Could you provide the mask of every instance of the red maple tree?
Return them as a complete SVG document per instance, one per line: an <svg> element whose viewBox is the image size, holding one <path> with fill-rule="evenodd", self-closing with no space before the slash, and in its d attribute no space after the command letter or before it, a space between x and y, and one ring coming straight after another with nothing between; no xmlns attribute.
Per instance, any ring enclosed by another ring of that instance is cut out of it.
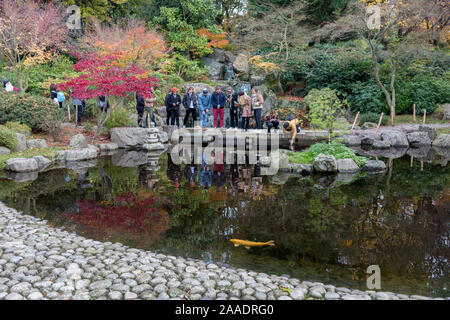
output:
<svg viewBox="0 0 450 320"><path fill-rule="evenodd" d="M118 51L111 54L101 54L97 52L82 54L76 52L70 53L80 60L74 66L75 70L82 73L77 77L66 81L57 85L57 88L66 91L72 89L72 96L82 99L87 99L101 97L117 97L117 106L122 107L125 98L129 97L135 93L145 98L149 98L153 97L154 88L158 86L158 79L149 75L150 71L132 64L128 64L118 61L122 53ZM99 135L116 104L112 104L110 109L105 108L99 109L97 123L97 130L94 139Z"/></svg>
<svg viewBox="0 0 450 320"><path fill-rule="evenodd" d="M169 217L166 211L156 206L154 197L149 197L144 198L128 193L120 196L111 202L102 202L90 200L77 200L79 212L67 213L62 215L83 227L84 234L92 238L103 240L110 239L125 239L141 246L147 246L162 236L170 228Z"/></svg>

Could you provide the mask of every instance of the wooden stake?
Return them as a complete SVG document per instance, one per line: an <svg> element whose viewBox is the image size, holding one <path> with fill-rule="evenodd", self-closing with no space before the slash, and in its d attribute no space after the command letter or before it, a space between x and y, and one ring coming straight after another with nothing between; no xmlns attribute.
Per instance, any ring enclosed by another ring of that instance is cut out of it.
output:
<svg viewBox="0 0 450 320"><path fill-rule="evenodd" d="M353 124L351 128L351 130L353 130L356 124L360 114L359 110L354 120Z"/></svg>
<svg viewBox="0 0 450 320"><path fill-rule="evenodd" d="M421 165L421 171L425 170L424 169L424 162L422 161L420 161Z"/></svg>
<svg viewBox="0 0 450 320"><path fill-rule="evenodd" d="M147 113L147 123L149 129L150 127L150 116L148 112Z"/></svg>
<svg viewBox="0 0 450 320"><path fill-rule="evenodd" d="M384 115L384 113L382 112L377 126L376 131L378 132L379 129Z"/></svg>
<svg viewBox="0 0 450 320"><path fill-rule="evenodd" d="M414 158L412 155L410 158L410 166L412 169L413 166L413 162Z"/></svg>
<svg viewBox="0 0 450 320"><path fill-rule="evenodd" d="M426 108L424 111L423 120L423 124L427 123L426 122Z"/></svg>
<svg viewBox="0 0 450 320"><path fill-rule="evenodd" d="M68 103L67 107L68 115L68 120L70 123L71 120L70 107Z"/></svg>
<svg viewBox="0 0 450 320"><path fill-rule="evenodd" d="M414 103L413 108L413 122L416 122L416 106Z"/></svg>
<svg viewBox="0 0 450 320"><path fill-rule="evenodd" d="M76 127L78 124L78 105L76 105L75 121L75 123Z"/></svg>

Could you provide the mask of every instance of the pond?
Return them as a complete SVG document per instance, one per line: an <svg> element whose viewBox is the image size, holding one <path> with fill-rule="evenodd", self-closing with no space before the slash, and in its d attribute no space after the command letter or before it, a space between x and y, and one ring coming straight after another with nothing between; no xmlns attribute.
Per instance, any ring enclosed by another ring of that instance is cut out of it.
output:
<svg viewBox="0 0 450 320"><path fill-rule="evenodd" d="M420 162L414 162L411 169L409 158L394 159L390 169L383 175L321 176L304 177L283 173L272 176L262 176L259 166L241 165L175 165L166 152L156 163L122 167L113 157L104 157L90 164L89 168L72 170L61 168L42 172L35 181L17 183L0 176L0 200L12 207L32 215L48 220L49 224L74 231L83 236L102 241L120 242L130 246L167 254L201 259L219 264L268 273L284 274L301 279L366 290L367 266L379 265L381 269L381 290L409 294L417 294L444 297L448 297L450 184L450 167L424 163L422 172ZM263 242L274 239L275 245L248 249L232 246L231 238Z"/></svg>

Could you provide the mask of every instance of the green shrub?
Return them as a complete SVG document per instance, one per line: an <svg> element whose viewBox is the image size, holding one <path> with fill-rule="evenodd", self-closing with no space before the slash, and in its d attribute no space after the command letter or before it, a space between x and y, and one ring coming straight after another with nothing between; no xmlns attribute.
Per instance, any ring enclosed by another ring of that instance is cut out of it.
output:
<svg viewBox="0 0 450 320"><path fill-rule="evenodd" d="M119 108L115 108L108 119L105 124L105 128L109 130L116 127L131 127L135 126L134 121L131 117L131 113L125 109L124 108L120 109Z"/></svg>
<svg viewBox="0 0 450 320"><path fill-rule="evenodd" d="M20 122L7 122L5 125L7 128L17 133L19 133L23 134L27 136L31 135L31 128L25 124L21 124Z"/></svg>
<svg viewBox="0 0 450 320"><path fill-rule="evenodd" d="M433 115L436 119L443 120L446 115L446 112L444 108L440 107L439 107L434 111Z"/></svg>
<svg viewBox="0 0 450 320"><path fill-rule="evenodd" d="M87 134L91 134L93 130L94 125L92 123L88 122L87 121L84 125L83 131Z"/></svg>
<svg viewBox="0 0 450 320"><path fill-rule="evenodd" d="M53 101L48 98L26 94L0 92L0 118L4 122L19 122L25 124L34 131L47 132L53 134L57 133L64 118L64 111L59 108Z"/></svg>
<svg viewBox="0 0 450 320"><path fill-rule="evenodd" d="M340 143L334 141L329 144L325 143L317 143L311 146L308 150L301 152L288 152L289 159L291 163L297 163L312 164L315 157L316 157L320 154L331 155L338 159L350 159L354 160L357 165L361 167L367 162L367 158L356 155L354 150L351 149Z"/></svg>
<svg viewBox="0 0 450 320"><path fill-rule="evenodd" d="M17 147L18 143L18 139L17 136L14 131L11 130L4 126L0 126L0 146L2 146L6 147L11 150L13 150Z"/></svg>
<svg viewBox="0 0 450 320"><path fill-rule="evenodd" d="M357 113L358 111L362 113L374 112L375 113L388 112L389 108L386 102L383 94L376 83L371 81L369 82L365 82L357 81L357 82L349 84L349 92L346 97L347 100L353 113Z"/></svg>
<svg viewBox="0 0 450 320"><path fill-rule="evenodd" d="M364 113L360 114L359 120L359 124L360 126L367 122L370 122L378 124L381 114L372 112L368 112L370 113ZM381 124L381 125L385 126L388 122L389 120L389 116L385 114L384 113L383 118Z"/></svg>

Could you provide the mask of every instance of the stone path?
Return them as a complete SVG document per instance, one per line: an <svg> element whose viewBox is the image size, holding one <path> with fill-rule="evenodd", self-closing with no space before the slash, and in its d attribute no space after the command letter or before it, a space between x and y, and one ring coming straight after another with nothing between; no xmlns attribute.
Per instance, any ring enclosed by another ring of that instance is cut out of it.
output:
<svg viewBox="0 0 450 320"><path fill-rule="evenodd" d="M215 264L193 259L187 259L131 248L118 243L94 241L63 230L49 226L45 220L22 214L14 209L9 208L0 202L0 300L16 300L20 299L39 300L59 300L63 299L86 300L178 299L265 300L277 300L329 299L352 300L389 299L395 300L410 299L422 300L428 297L397 294L387 292L361 291L341 288L316 282L302 282L297 279L239 269L220 267Z"/></svg>

